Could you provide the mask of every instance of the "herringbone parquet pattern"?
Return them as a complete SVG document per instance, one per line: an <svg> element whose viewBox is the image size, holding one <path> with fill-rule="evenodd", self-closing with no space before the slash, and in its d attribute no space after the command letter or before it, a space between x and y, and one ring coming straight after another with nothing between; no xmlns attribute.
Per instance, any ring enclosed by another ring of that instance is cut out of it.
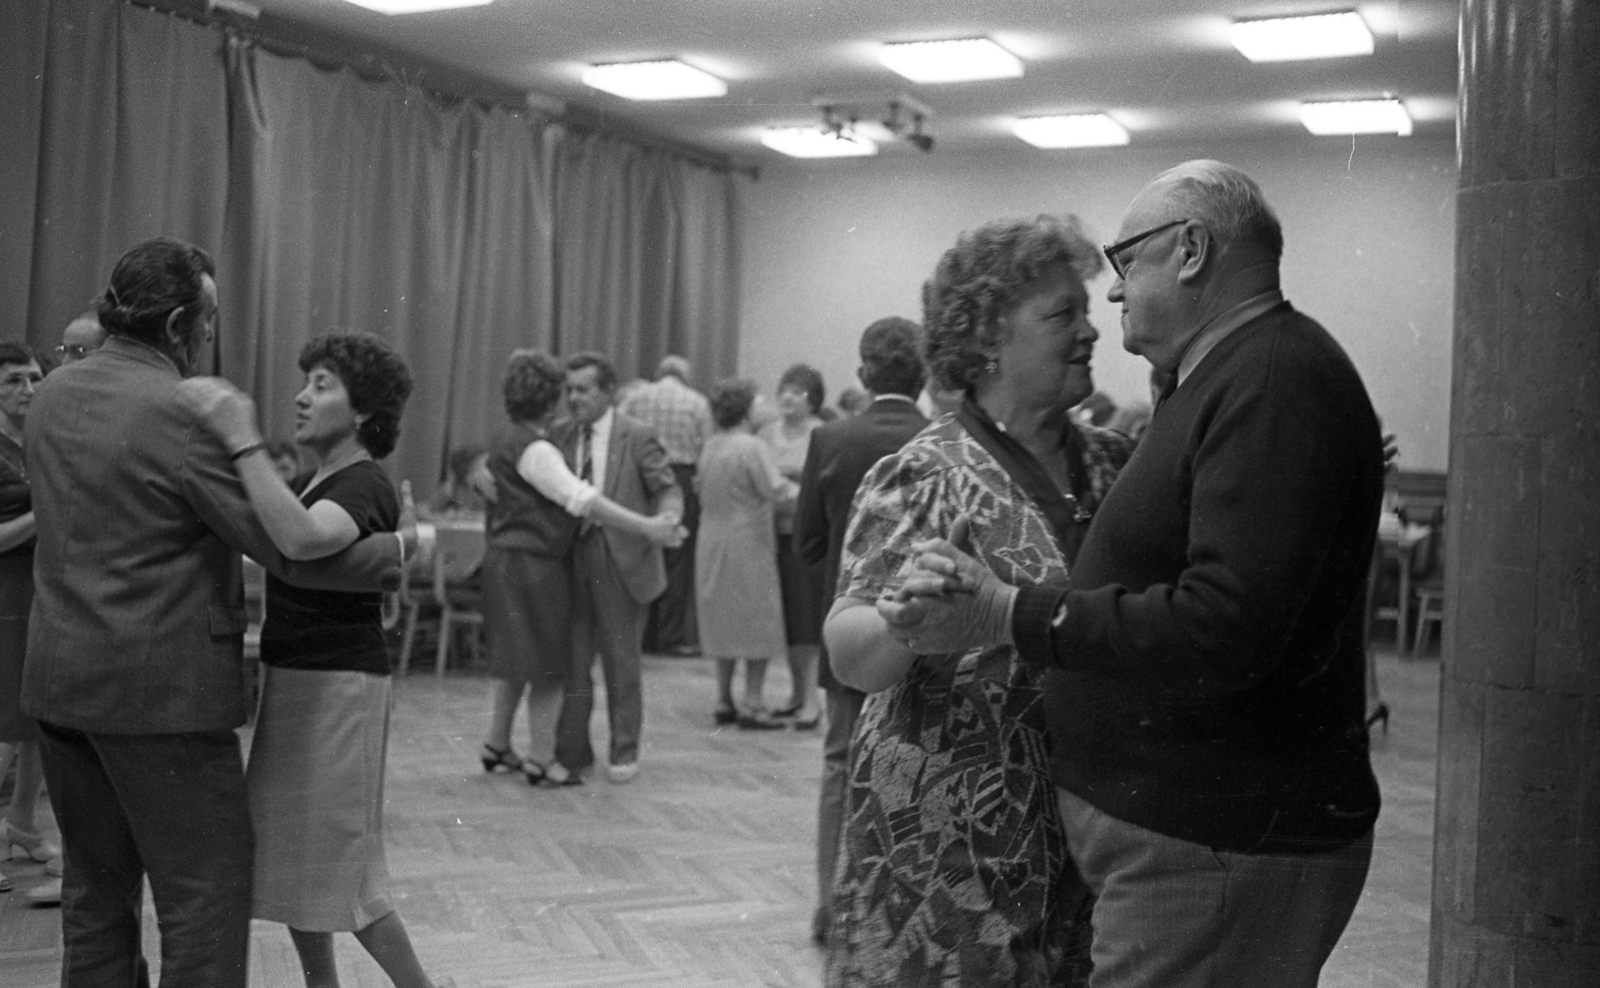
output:
<svg viewBox="0 0 1600 988"><path fill-rule="evenodd" d="M484 774L476 761L490 688L482 678L413 676L399 683L389 758L387 813L389 857L400 909L427 969L463 988L519 986L647 986L665 988L740 988L820 985L821 955L808 941L814 893L812 844L820 749L818 732L744 732L711 726L712 677L706 661L647 659L645 743L638 780L620 787L597 778L577 789L532 789L518 777ZM1392 732L1374 748L1386 800L1371 879L1356 918L1322 980L1338 988L1421 985L1426 971L1437 665L1383 660L1385 694L1396 711ZM0 896L0 983L13 988L44 988L58 983L59 912L29 908L16 894ZM253 936L252 985L298 988L302 983L284 928L257 922ZM338 940L344 985L383 988L389 983L351 937ZM40 880L39 868L16 863L3 865L23 890ZM158 957L153 915L147 906L146 955ZM596 704L596 750L604 752L604 703ZM784 699L788 686L775 667L768 697Z"/></svg>

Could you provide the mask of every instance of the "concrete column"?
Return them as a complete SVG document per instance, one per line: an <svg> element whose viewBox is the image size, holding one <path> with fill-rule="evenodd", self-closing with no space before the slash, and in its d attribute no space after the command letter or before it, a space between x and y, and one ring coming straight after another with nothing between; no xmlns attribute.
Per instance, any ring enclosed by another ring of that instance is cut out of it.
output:
<svg viewBox="0 0 1600 988"><path fill-rule="evenodd" d="M1592 0L1462 0L1456 277L1445 615L1430 972L1432 988L1529 986L1591 988L1600 984L1600 54L1600 4Z"/></svg>

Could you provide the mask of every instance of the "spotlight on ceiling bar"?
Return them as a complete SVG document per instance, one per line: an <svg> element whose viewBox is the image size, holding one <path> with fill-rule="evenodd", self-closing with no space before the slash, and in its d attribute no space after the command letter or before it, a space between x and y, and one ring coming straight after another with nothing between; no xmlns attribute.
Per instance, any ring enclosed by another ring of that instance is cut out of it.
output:
<svg viewBox="0 0 1600 988"><path fill-rule="evenodd" d="M1353 10L1336 13L1233 22L1230 36L1236 48L1252 62L1282 61L1370 55L1374 49L1373 36L1361 16Z"/></svg>
<svg viewBox="0 0 1600 988"><path fill-rule="evenodd" d="M761 142L767 147L789 156L800 158L848 157L872 156L877 153L877 145L868 138L812 127L770 128L763 132Z"/></svg>
<svg viewBox="0 0 1600 988"><path fill-rule="evenodd" d="M880 50L879 59L886 67L912 81L922 83L948 83L992 79L1021 77L1024 72L1023 63L1018 57L987 38L888 44Z"/></svg>
<svg viewBox="0 0 1600 988"><path fill-rule="evenodd" d="M663 100L720 97L726 95L727 86L721 79L677 60L659 60L641 62L594 65L583 70L581 80L585 85L631 100Z"/></svg>
<svg viewBox="0 0 1600 988"><path fill-rule="evenodd" d="M1399 99L1375 99L1352 101L1315 102L1301 103L1301 120L1309 132L1315 135L1391 134L1406 136L1412 134L1412 119Z"/></svg>
<svg viewBox="0 0 1600 988"><path fill-rule="evenodd" d="M1018 118L1013 125L1013 132L1021 139L1037 147L1051 149L1127 145L1130 138L1126 129L1104 113Z"/></svg>
<svg viewBox="0 0 1600 988"><path fill-rule="evenodd" d="M486 5L494 0L347 0L351 3L387 15L403 15Z"/></svg>

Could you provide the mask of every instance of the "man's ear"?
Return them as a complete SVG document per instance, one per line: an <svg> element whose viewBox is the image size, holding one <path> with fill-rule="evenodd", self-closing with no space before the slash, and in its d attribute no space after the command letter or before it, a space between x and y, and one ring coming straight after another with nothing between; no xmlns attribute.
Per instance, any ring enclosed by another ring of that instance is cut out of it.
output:
<svg viewBox="0 0 1600 988"><path fill-rule="evenodd" d="M187 306L178 306L169 313L164 326L164 338L169 345L176 347L184 346L187 342L187 338L182 329L182 316Z"/></svg>
<svg viewBox="0 0 1600 988"><path fill-rule="evenodd" d="M856 373L857 381L870 392L872 390L867 384L865 379L866 369L864 366L858 366Z"/></svg>
<svg viewBox="0 0 1600 988"><path fill-rule="evenodd" d="M1180 283L1190 282L1199 277L1205 269L1212 255L1217 249L1216 243L1209 231L1201 223L1186 223L1180 233L1178 247L1180 258L1178 277Z"/></svg>

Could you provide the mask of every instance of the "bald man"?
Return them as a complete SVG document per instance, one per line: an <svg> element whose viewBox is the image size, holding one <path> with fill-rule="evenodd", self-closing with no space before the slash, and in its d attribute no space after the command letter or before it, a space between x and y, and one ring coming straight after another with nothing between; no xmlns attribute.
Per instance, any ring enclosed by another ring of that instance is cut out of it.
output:
<svg viewBox="0 0 1600 988"><path fill-rule="evenodd" d="M82 314L72 320L63 331L61 344L55 348L55 353L61 364L74 363L100 348L107 338L107 332L101 324L97 312L91 311Z"/></svg>

